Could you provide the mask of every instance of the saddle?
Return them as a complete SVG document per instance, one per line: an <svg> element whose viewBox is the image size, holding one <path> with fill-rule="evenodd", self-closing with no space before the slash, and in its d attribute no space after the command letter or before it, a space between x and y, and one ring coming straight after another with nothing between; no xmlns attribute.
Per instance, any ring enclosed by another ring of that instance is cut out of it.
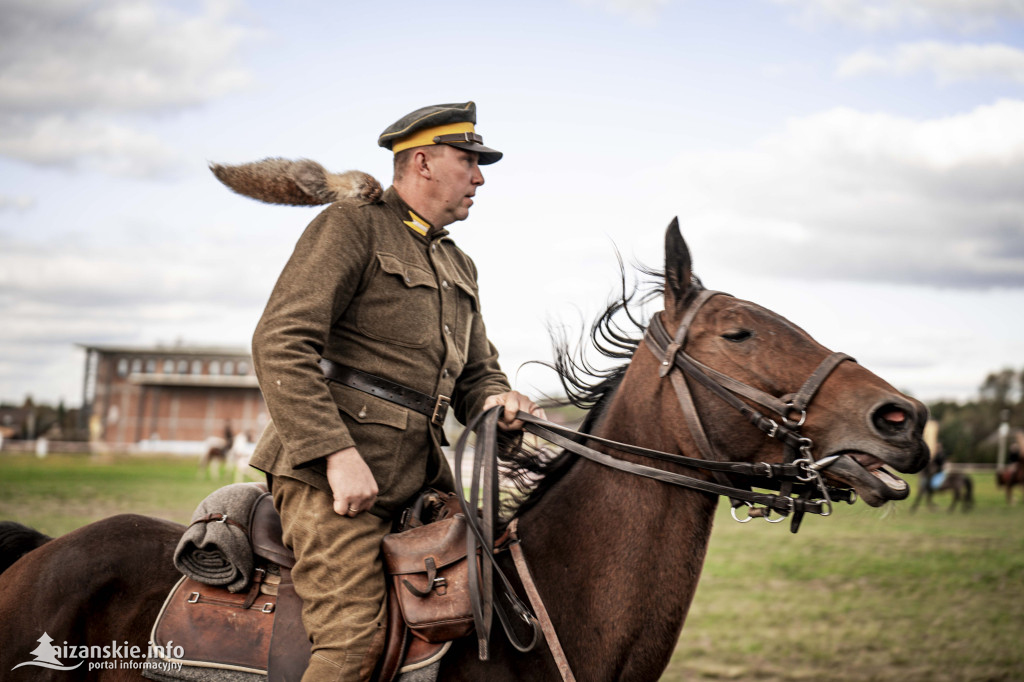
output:
<svg viewBox="0 0 1024 682"><path fill-rule="evenodd" d="M256 565L247 593L231 593L224 587L207 585L183 576L170 592L152 629L151 643L163 660L200 668L218 668L263 676L270 682L297 682L305 671L310 657L310 642L301 621L302 602L291 579L295 556L283 543L281 522L268 491L253 504L247 527ZM453 639L470 634L474 628L468 591L466 551L466 527L456 495L427 490L401 518L398 532L386 536L383 549L388 576L388 609L387 644L374 676L377 682L393 682L400 674L431 665L447 652ZM184 653L181 659L173 657L174 652Z"/></svg>

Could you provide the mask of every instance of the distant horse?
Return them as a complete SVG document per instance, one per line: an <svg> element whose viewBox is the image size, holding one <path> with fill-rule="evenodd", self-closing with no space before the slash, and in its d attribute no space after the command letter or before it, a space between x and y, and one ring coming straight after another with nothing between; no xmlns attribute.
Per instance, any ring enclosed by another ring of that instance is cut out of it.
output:
<svg viewBox="0 0 1024 682"><path fill-rule="evenodd" d="M626 364L605 373L591 373L562 347L554 364L576 401L592 406L583 427L593 446L620 465L657 472L652 479L608 467L568 451L547 462L522 462L517 481L528 478L537 484L502 523L518 523L519 545L576 678L590 682L655 680L661 676L675 649L703 567L718 500L715 483L737 495L782 505L786 511L811 507L814 500L754 494L744 486L748 475L798 468L786 455L795 446L803 457L799 472L855 493L871 507L908 497L910 487L892 471L914 473L925 466L929 451L921 437L928 410L847 357L829 351L788 320L753 303L705 290L692 275L690 254L674 221L665 237L664 310L653 317L647 337L639 319L637 333L626 332L617 313L629 314L630 295L611 305L590 331L599 351ZM79 647L115 643L146 648L152 624L167 593L180 576L170 560L184 527L163 520L122 514L83 527L27 553L0 577L0 676L19 680L8 671L28 660L44 632L54 641ZM561 679L545 646L521 654L499 633L491 633L489 661L481 661L473 638L457 640L440 664L439 680L540 681ZM83 667L46 677L55 681L137 679L131 670L87 670ZM675 487L657 479L691 480L696 487ZM510 575L512 559L504 552L496 559ZM751 576L750 589L760 589L757 576ZM768 408L772 419L751 405ZM51 672L33 667L32 675Z"/></svg>
<svg viewBox="0 0 1024 682"><path fill-rule="evenodd" d="M220 480L222 473L222 465L226 470L228 466L232 440L217 436L213 436L206 439L204 443L204 452L199 461L197 474L200 478L204 477Z"/></svg>
<svg viewBox="0 0 1024 682"><path fill-rule="evenodd" d="M974 506L973 482L970 476L961 472L949 471L943 471L943 462L941 458L937 457L932 459L926 467L919 473L919 489L910 511L916 510L923 498L929 509L933 510L936 506L932 499L934 494L950 491L953 498L948 511L952 513L959 504L962 511L967 512Z"/></svg>
<svg viewBox="0 0 1024 682"><path fill-rule="evenodd" d="M234 471L234 482L241 482L247 478L263 479L263 474L249 466L250 459L255 449L255 444L249 438L248 433L240 432L234 436L231 446L227 456L228 468Z"/></svg>
<svg viewBox="0 0 1024 682"><path fill-rule="evenodd" d="M1008 505L1012 504L1013 487L1020 486L1024 491L1024 468L1020 461L1015 461L1005 467L996 474L996 478L997 486L1006 487L1006 497Z"/></svg>

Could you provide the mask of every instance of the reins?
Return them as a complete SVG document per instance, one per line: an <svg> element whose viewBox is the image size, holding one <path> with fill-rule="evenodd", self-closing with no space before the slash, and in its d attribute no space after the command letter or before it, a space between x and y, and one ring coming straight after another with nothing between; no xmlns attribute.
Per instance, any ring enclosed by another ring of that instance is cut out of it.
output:
<svg viewBox="0 0 1024 682"><path fill-rule="evenodd" d="M721 292L702 290L688 308L675 334L670 336L658 314L654 316L644 336L644 343L660 363L659 375L672 383L688 426L702 459L644 448L582 433L520 411L516 417L524 423L524 430L592 462L624 472L731 499L733 517L742 524L758 516L774 523L792 515L791 532L797 532L804 513L830 515L833 500L855 502L855 491L826 485L820 472L838 458L834 456L815 461L812 454L813 441L800 433L814 396L837 366L854 358L838 352L827 355L797 391L779 398L736 380L693 359L684 349L689 328L702 305ZM466 543L470 557L483 547L494 551L481 551L482 562L469 562L469 580L480 660L487 660L490 628L495 610L512 646L523 652L533 649L542 631L564 681L574 679L523 556L514 519L496 548L494 534L498 506L497 443L498 416L503 407L496 407L476 417L461 434L455 449L455 478L458 491L464 491L462 465L470 433L477 434L469 499L458 495L470 530ZM767 436L778 440L785 446L783 463L729 461L720 455L708 439L684 376L692 378L740 413ZM712 473L713 481L635 463L589 447L587 441L615 451L660 460ZM493 555L514 546L515 566L537 616L520 600ZM524 645L512 628L513 619L493 599L493 575L496 571L502 585L501 593L516 617L532 628L532 641ZM740 520L735 513L739 506L749 507L748 517ZM751 406L747 400L773 413L776 419ZM755 492L752 487L774 490L779 494ZM773 511L781 516L776 522L770 518Z"/></svg>

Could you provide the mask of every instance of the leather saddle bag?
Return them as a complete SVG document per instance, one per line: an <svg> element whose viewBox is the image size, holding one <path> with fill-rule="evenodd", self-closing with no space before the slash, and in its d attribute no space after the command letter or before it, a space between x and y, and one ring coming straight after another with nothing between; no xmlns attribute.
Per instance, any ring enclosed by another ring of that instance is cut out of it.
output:
<svg viewBox="0 0 1024 682"><path fill-rule="evenodd" d="M467 557L467 528L464 516L460 513L438 521L385 536L382 547L385 564L396 595L397 605L412 634L427 642L444 642L471 634L474 627L468 580L469 573Z"/></svg>

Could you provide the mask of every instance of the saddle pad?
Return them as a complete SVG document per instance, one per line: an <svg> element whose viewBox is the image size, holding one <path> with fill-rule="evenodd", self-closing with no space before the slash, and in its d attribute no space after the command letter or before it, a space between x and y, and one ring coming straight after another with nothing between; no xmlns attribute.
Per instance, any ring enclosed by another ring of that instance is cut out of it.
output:
<svg viewBox="0 0 1024 682"><path fill-rule="evenodd" d="M273 628L277 596L258 594L249 608L244 608L248 595L231 593L224 588L206 585L183 576L171 591L158 616L153 628L151 639L153 645L184 651L183 659L165 659L184 664L266 674Z"/></svg>

